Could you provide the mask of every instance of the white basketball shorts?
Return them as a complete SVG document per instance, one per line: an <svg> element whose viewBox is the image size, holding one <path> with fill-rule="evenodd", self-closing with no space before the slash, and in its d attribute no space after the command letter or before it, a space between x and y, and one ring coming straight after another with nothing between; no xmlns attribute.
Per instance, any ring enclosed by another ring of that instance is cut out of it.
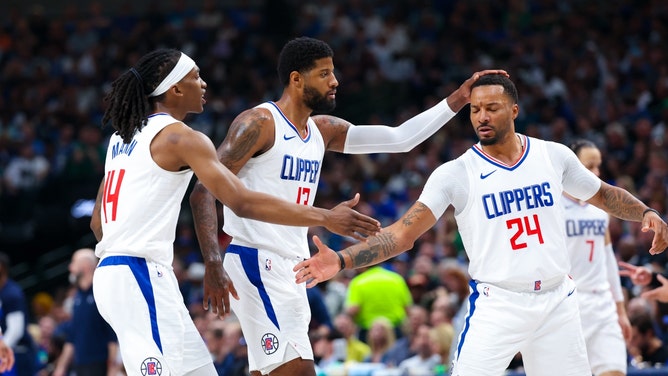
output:
<svg viewBox="0 0 668 376"><path fill-rule="evenodd" d="M595 376L607 371L617 371L627 374L627 359L626 346L618 319L616 306L610 290L599 292L578 291L578 298L580 314L591 370Z"/></svg>
<svg viewBox="0 0 668 376"><path fill-rule="evenodd" d="M225 254L224 265L226 271L233 282L240 299L230 298L231 307L240 322L247 347L250 370L260 370L264 375L290 360L298 358L313 360L313 354L308 335L308 328L311 316L305 285L296 283L293 268L300 260L296 259L288 259L269 251L230 244Z"/></svg>
<svg viewBox="0 0 668 376"><path fill-rule="evenodd" d="M101 315L110 325L117 335L121 354L126 371L129 376L170 376L183 375L207 365L212 364L207 370L213 370L212 359L186 308L171 266L166 266L137 257L129 256L108 256L100 261L94 273L93 290L97 306Z"/></svg>
<svg viewBox="0 0 668 376"><path fill-rule="evenodd" d="M556 286L535 292L527 290L520 292L508 290L495 285L474 281L470 281L471 293L468 300L468 311L459 340L453 365L452 376L497 376L503 374L515 354L521 352L526 374L534 376L591 376L580 320L574 282L565 275L562 281L557 280Z"/></svg>

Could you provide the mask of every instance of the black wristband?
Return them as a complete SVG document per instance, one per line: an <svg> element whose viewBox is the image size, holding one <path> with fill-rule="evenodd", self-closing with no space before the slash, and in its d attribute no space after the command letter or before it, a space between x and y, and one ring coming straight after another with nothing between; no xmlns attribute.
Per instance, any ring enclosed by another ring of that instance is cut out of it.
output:
<svg viewBox="0 0 668 376"><path fill-rule="evenodd" d="M656 210L652 208L648 208L644 210L642 214L642 218L644 218L645 214L649 213L647 212L652 212L656 213L660 218L661 216L661 214Z"/></svg>
<svg viewBox="0 0 668 376"><path fill-rule="evenodd" d="M335 252L336 254L339 258L340 266L340 270L346 269L345 268L345 262L343 257L341 253L339 252Z"/></svg>

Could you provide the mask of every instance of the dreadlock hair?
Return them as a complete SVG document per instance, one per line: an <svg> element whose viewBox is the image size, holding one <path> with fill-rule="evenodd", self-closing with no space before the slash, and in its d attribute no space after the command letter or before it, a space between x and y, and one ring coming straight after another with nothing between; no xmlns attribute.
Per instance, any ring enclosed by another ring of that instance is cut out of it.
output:
<svg viewBox="0 0 668 376"><path fill-rule="evenodd" d="M277 69L280 82L286 87L289 81L290 73L294 71L303 73L315 67L315 61L322 58L333 57L333 51L329 45L323 41L308 37L299 37L289 41L283 48L279 56Z"/></svg>
<svg viewBox="0 0 668 376"><path fill-rule="evenodd" d="M176 65L181 55L180 51L173 49L157 49L143 56L134 67L119 76L112 84L111 90L103 100L109 104L102 119L103 124L110 124L122 138L124 143L130 143L134 135L144 127L155 103L160 101L164 98L164 94L153 97L148 96L172 70Z"/></svg>

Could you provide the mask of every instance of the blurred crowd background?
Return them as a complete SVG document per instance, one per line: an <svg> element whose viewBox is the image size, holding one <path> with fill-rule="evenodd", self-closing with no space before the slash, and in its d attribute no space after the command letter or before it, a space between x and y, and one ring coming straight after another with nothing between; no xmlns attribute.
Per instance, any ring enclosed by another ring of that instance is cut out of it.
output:
<svg viewBox="0 0 668 376"><path fill-rule="evenodd" d="M356 124L398 124L444 98L475 71L487 68L505 68L518 87L520 98L519 132L566 144L583 137L596 143L603 153L602 180L626 189L663 214L668 211L668 3L661 0L507 0L503 1L411 0L397 1L351 0L175 1L94 1L54 6L33 1L0 3L0 251L7 253L15 266L9 274L23 286L36 341L45 345L44 368L57 355L58 345L49 345L49 330L39 330L41 320L52 320L55 327L67 321L73 288L67 283L67 263L75 249L95 246L88 224L95 194L103 174L106 143L112 129L100 123L104 108L103 98L113 80L147 52L158 47L176 47L195 59L208 86L204 113L187 118L185 122L209 135L216 145L222 140L232 119L243 110L264 101L278 99L282 89L276 74L277 56L283 44L292 37L304 35L321 39L332 45L338 81L337 109L332 113ZM328 208L361 192L363 202L356 208L390 225L417 197L428 175L440 164L461 155L476 139L465 110L426 142L408 153L353 156L327 154L316 205ZM409 251L383 267L401 276L411 294L407 317L391 323L396 330L389 335L415 353L429 347L439 354L445 366L450 344L426 346L430 339L447 337L442 327L451 326L456 334L458 312L467 296L466 258L451 211ZM185 199L175 244L177 274L182 281L184 297L208 344L236 332L223 350L211 348L214 355L234 353L243 358L243 340L233 322L214 319L201 309L202 265L189 208ZM346 302L350 282L363 271L347 272L312 291L314 311L313 342L318 354L324 342L336 341L346 329L337 319L350 307ZM611 220L613 243L618 259L664 272L667 255L648 255L652 234L642 233L638 224ZM630 302L651 314L653 327L661 341L668 341L668 306L638 299L641 289L623 280ZM383 347L366 338L373 351L363 357L368 363L383 363ZM351 241L313 228L334 250ZM356 324L355 335L372 333L371 321ZM417 336L422 326L438 335Z"/></svg>

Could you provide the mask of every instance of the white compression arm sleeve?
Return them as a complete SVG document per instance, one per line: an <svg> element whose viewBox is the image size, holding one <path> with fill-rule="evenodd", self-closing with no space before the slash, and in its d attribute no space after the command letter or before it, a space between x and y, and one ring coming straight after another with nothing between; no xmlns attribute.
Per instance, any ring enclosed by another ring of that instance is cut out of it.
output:
<svg viewBox="0 0 668 376"><path fill-rule="evenodd" d="M620 302L624 301L624 297L621 286L621 282L619 274L619 270L613 248L611 244L605 245L606 260L606 264L607 275L610 286L611 291L615 302Z"/></svg>
<svg viewBox="0 0 668 376"><path fill-rule="evenodd" d="M351 126L348 130L343 152L347 154L358 154L404 152L409 151L431 136L446 123L456 115L444 99L435 106L409 119L397 127L378 125Z"/></svg>
<svg viewBox="0 0 668 376"><path fill-rule="evenodd" d="M19 341L23 336L25 325L25 319L24 314L20 311L14 311L7 314L6 319L6 329L4 333L4 340L7 346L14 348Z"/></svg>

